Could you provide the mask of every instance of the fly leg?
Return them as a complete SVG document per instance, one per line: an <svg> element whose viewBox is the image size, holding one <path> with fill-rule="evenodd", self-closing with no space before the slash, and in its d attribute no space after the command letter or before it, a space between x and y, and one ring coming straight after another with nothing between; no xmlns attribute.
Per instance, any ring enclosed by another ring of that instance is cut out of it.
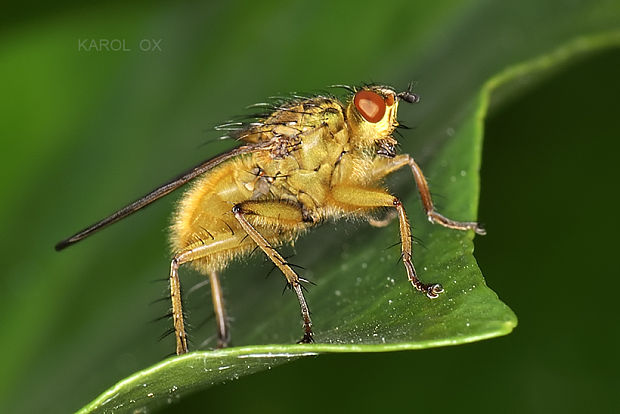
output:
<svg viewBox="0 0 620 414"><path fill-rule="evenodd" d="M345 211L354 212L369 210L380 207L390 207L395 208L399 221L399 225L401 241L401 257L407 273L408 278L412 285L419 291L425 294L430 298L435 298L444 291L442 287L439 283L424 284L419 279L412 261L412 237L410 226L402 203L399 199L380 189L367 188L363 188L345 185L340 185L332 188L332 196L337 206Z"/></svg>
<svg viewBox="0 0 620 414"><path fill-rule="evenodd" d="M182 308L182 301L180 283L178 268L182 264L204 257L208 246L200 246L193 249L189 249L175 255L171 262L170 281L170 294L172 305L172 315L176 341L176 354L180 355L188 352L187 338L187 334L185 329L184 316ZM212 294L214 297L214 306L218 323L218 334L220 333L219 324L218 306L216 305L215 296L221 295L221 288L217 274L211 273L209 277L212 284ZM213 279L217 279L217 288L214 288Z"/></svg>
<svg viewBox="0 0 620 414"><path fill-rule="evenodd" d="M473 230L478 234L483 235L487 233L477 222L462 222L453 220L446 217L436 211L432 199L427 181L420 167L410 155L406 154L402 154L392 158L379 157L376 161L374 166L374 176L378 179L383 177L397 170L406 165L409 165L413 174L423 205L429 221L436 223L448 228L459 230Z"/></svg>
<svg viewBox="0 0 620 414"><path fill-rule="evenodd" d="M285 230L293 230L308 227L309 223L305 221L301 210L286 203L275 201L249 201L234 206L232 211L238 221L245 232L283 273L289 285L295 292L299 301L303 322L304 334L299 343L309 343L313 342L312 324L309 309L303 293L302 281L282 256L277 252L249 220L257 225Z"/></svg>
<svg viewBox="0 0 620 414"><path fill-rule="evenodd" d="M230 333L226 311L224 304L223 292L219 276L217 272L213 271L209 273L209 280L211 287L212 301L214 309L218 336L217 348L223 348L227 347L230 341Z"/></svg>
<svg viewBox="0 0 620 414"><path fill-rule="evenodd" d="M201 244L194 247L191 246L175 255L171 262L170 279L170 294L172 305L172 315L176 341L176 354L180 355L188 352L187 337L185 327L179 276L178 271L180 265L196 260L207 257L219 250L232 249L237 248L243 242L239 236L232 236L222 240L219 240L217 244ZM218 335L217 348L227 347L230 337L229 329L224 304L222 289L219 276L216 272L212 271L208 273L211 286L212 300L216 319Z"/></svg>
<svg viewBox="0 0 620 414"><path fill-rule="evenodd" d="M170 279L170 296L172 304L172 315L176 341L176 354L180 355L188 352L187 339L187 334L185 329L184 316L182 308L182 301L180 283L178 272L178 269L181 264L187 261L185 259L188 253L184 252L174 257L171 262Z"/></svg>

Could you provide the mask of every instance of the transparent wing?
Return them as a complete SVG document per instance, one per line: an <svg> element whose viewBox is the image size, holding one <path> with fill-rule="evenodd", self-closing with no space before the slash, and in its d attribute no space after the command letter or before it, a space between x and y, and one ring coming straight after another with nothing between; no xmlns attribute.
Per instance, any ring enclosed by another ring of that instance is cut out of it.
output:
<svg viewBox="0 0 620 414"><path fill-rule="evenodd" d="M188 182L210 170L220 164L234 157L241 155L260 151L269 150L271 146L271 142L259 142L259 143L242 146L203 162L168 182L156 188L149 193L119 210L107 217L91 225L70 237L61 241L55 245L55 249L59 251L80 241L100 230L132 214L182 186Z"/></svg>

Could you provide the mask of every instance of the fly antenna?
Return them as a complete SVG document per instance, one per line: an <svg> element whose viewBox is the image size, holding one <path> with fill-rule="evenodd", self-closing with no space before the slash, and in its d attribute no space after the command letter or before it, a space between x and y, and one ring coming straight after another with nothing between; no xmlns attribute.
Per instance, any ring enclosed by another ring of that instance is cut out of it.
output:
<svg viewBox="0 0 620 414"><path fill-rule="evenodd" d="M415 83L411 81L408 85L407 90L396 95L399 97L399 98L409 103L417 103L421 100L420 99L419 95L413 93L412 91L414 87Z"/></svg>

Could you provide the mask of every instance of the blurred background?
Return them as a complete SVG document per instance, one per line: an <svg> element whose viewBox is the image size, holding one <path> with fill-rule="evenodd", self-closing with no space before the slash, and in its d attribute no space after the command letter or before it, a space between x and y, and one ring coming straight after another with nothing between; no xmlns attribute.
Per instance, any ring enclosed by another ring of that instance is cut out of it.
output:
<svg viewBox="0 0 620 414"><path fill-rule="evenodd" d="M405 123L416 127L416 137L445 127L446 120L459 119L487 79L510 65L545 54L576 39L619 30L620 7L613 1L522 3L437 1L432 4L405 1L366 5L350 3L231 2L224 4L111 3L103 7L68 2L16 8L3 15L0 36L2 155L1 247L4 270L0 277L1 327L0 407L3 412L64 412L77 410L118 380L163 358L171 344L155 340L165 325L147 323L165 310L144 305L162 296L167 286L153 281L168 265L165 231L174 197L111 229L67 255L57 255L51 248L58 240L183 169L232 145L213 141L212 126L269 95L292 91L313 91L330 84L379 81L403 87L413 78L425 102L408 113ZM581 54L570 62L521 79L491 110L485 124L479 216L490 234L475 240L475 255L488 284L518 314L519 326L509 336L468 345L411 352L329 355L302 360L197 393L165 409L170 412L376 411L549 412L617 412L620 334L613 296L620 286L613 260L618 244L616 159L620 126L618 112L620 48ZM93 50L91 39L122 40L118 50ZM403 146L424 158L433 146L407 143ZM265 281L279 297L280 282Z"/></svg>

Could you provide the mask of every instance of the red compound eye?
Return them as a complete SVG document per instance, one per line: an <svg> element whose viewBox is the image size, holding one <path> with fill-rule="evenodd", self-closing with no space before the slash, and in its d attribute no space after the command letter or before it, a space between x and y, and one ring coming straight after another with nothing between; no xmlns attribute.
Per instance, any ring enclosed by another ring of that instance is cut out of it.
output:
<svg viewBox="0 0 620 414"><path fill-rule="evenodd" d="M355 94L354 101L355 106L361 115L369 122L374 123L378 122L383 118L386 109L386 105L383 97L376 93L368 90L361 90Z"/></svg>

